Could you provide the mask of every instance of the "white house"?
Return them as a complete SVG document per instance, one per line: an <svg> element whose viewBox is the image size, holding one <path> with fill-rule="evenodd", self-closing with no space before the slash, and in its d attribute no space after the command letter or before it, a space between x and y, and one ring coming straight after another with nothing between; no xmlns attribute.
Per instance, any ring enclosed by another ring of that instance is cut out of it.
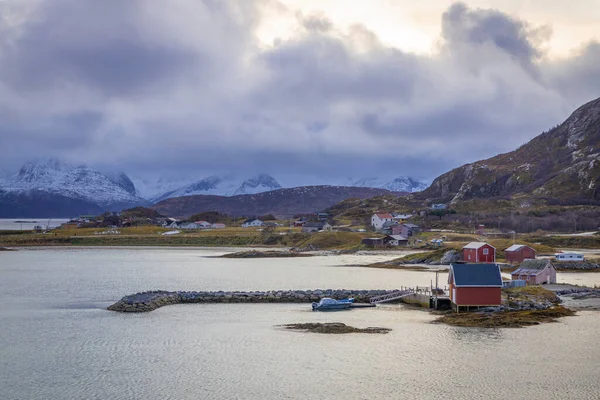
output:
<svg viewBox="0 0 600 400"><path fill-rule="evenodd" d="M222 223L213 223L211 226L211 228L216 229L221 229L226 227L226 225Z"/></svg>
<svg viewBox="0 0 600 400"><path fill-rule="evenodd" d="M199 225L193 222L186 222L188 223L183 223L179 225L180 230L181 229L190 230L195 229L199 229L200 227Z"/></svg>
<svg viewBox="0 0 600 400"><path fill-rule="evenodd" d="M178 228L179 226L179 221L173 218L169 218L163 222L162 225L165 228Z"/></svg>
<svg viewBox="0 0 600 400"><path fill-rule="evenodd" d="M387 213L377 213L372 216L371 221L371 225L376 229L380 229L382 228L384 223L393 221L393 217L391 214Z"/></svg>
<svg viewBox="0 0 600 400"><path fill-rule="evenodd" d="M263 221L260 220L255 218L254 218L244 221L244 223L242 225L243 228L252 227L260 227L264 225Z"/></svg>
<svg viewBox="0 0 600 400"><path fill-rule="evenodd" d="M199 226L198 227L203 229L210 228L211 228L211 224L209 222L205 221L197 221L195 222L194 223Z"/></svg>

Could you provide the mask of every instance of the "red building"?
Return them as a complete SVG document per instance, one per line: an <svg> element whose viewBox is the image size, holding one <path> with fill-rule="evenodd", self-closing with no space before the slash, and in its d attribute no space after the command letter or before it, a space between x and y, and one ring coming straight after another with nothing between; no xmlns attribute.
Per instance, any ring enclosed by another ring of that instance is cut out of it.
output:
<svg viewBox="0 0 600 400"><path fill-rule="evenodd" d="M536 259L536 253L534 249L528 246L524 245L515 244L506 249L505 250L505 258L508 263L520 263L527 259Z"/></svg>
<svg viewBox="0 0 600 400"><path fill-rule="evenodd" d="M450 288L450 298L452 306L457 312L463 309L469 310L469 307L495 306L502 305L501 293L503 284L499 266L496 264L452 264L450 268L448 280Z"/></svg>
<svg viewBox="0 0 600 400"><path fill-rule="evenodd" d="M472 242L464 246L462 250L463 256L463 261L471 263L492 263L496 262L496 248L493 246L484 242Z"/></svg>

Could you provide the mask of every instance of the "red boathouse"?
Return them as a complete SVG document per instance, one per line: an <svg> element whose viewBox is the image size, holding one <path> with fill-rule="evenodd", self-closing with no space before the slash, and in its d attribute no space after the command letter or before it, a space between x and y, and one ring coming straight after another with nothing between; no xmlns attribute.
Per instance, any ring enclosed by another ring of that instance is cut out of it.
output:
<svg viewBox="0 0 600 400"><path fill-rule="evenodd" d="M495 248L489 244L484 242L471 242L464 246L462 250L463 262L472 263L495 263L496 260L495 255Z"/></svg>
<svg viewBox="0 0 600 400"><path fill-rule="evenodd" d="M452 264L450 268L448 281L450 288L450 298L452 306L457 312L461 309L469 309L469 307L498 306L502 304L501 293L503 285L500 269L498 264Z"/></svg>
<svg viewBox="0 0 600 400"><path fill-rule="evenodd" d="M536 259L536 253L534 249L526 245L514 244L505 250L505 256L507 263L522 263L526 259Z"/></svg>

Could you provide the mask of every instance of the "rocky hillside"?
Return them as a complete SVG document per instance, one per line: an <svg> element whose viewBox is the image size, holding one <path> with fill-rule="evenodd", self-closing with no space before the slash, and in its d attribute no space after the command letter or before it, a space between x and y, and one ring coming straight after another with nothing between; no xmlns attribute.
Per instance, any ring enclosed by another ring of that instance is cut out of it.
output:
<svg viewBox="0 0 600 400"><path fill-rule="evenodd" d="M366 198L386 194L391 195L395 193L384 189L332 186L307 186L287 189L282 189L251 195L240 195L228 197L223 196L197 195L166 199L152 206L163 215L184 217L205 211L216 211L230 215L243 216L254 216L268 214L272 214L279 217L287 218L299 213L312 213L321 211L345 199L352 198Z"/></svg>
<svg viewBox="0 0 600 400"><path fill-rule="evenodd" d="M454 204L475 199L511 199L524 206L537 202L552 204L600 204L600 99L596 99L577 109L566 121L554 128L538 136L516 150L485 160L462 166L438 177L428 189L418 195L420 199Z"/></svg>

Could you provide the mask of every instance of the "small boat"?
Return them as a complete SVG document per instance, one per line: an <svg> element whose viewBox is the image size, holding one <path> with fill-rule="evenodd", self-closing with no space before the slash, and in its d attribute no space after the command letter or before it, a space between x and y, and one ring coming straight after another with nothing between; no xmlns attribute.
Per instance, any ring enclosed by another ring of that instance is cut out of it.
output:
<svg viewBox="0 0 600 400"><path fill-rule="evenodd" d="M312 310L317 311L340 310L349 309L353 303L354 299L352 298L342 299L338 300L330 298L322 298L318 303L314 302L312 304Z"/></svg>

